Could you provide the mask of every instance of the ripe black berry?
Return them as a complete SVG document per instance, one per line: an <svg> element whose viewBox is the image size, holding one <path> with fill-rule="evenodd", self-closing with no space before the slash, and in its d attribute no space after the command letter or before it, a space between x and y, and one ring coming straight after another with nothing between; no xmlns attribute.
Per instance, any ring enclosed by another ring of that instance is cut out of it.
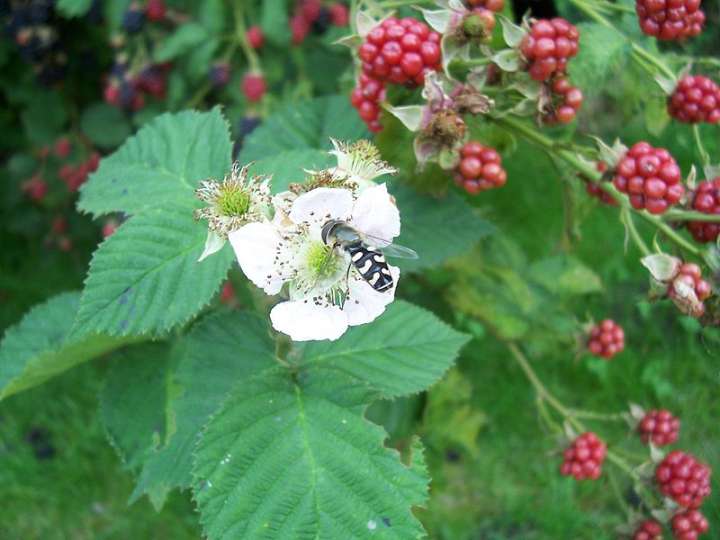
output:
<svg viewBox="0 0 720 540"><path fill-rule="evenodd" d="M625 339L623 328L610 319L606 319L594 326L590 331L587 344L588 350L594 355L608 360L624 350L625 343Z"/></svg>
<svg viewBox="0 0 720 540"><path fill-rule="evenodd" d="M209 73L209 79L214 88L220 88L228 84L231 72L229 63L225 62L216 62L211 67Z"/></svg>
<svg viewBox="0 0 720 540"><path fill-rule="evenodd" d="M460 160L455 171L455 180L456 184L466 190L469 194L474 195L482 191L503 186L507 180L507 174L502 166L501 157L495 149L487 147L476 141L469 141L460 150Z"/></svg>
<svg viewBox="0 0 720 540"><path fill-rule="evenodd" d="M636 0L636 10L641 30L648 35L654 36L661 40L681 40L698 35L702 30L705 20L704 12L700 8L701 0Z"/></svg>
<svg viewBox="0 0 720 540"><path fill-rule="evenodd" d="M660 148L655 148L646 142L639 142L634 145L618 163L614 184L618 190L628 194L631 205L637 209L646 209L653 214L661 214L681 199L685 191L681 181L681 171L675 160L667 150Z"/></svg>
<svg viewBox="0 0 720 540"><path fill-rule="evenodd" d="M670 497L679 505L690 509L698 508L711 491L710 482L711 469L706 465L700 462L691 454L676 450L668 454L657 466L655 472L655 478L661 492L665 495Z"/></svg>
<svg viewBox="0 0 720 540"><path fill-rule="evenodd" d="M656 447L665 446L673 443L677 441L679 435L680 425L680 420L672 415L668 410L649 410L638 424L638 431L642 440L646 444L652 442Z"/></svg>
<svg viewBox="0 0 720 540"><path fill-rule="evenodd" d="M720 86L710 79L701 75L694 76L688 75L681 79L669 99L668 106L670 115L679 121L687 123L697 123L701 122L712 123L720 122Z"/></svg>
<svg viewBox="0 0 720 540"><path fill-rule="evenodd" d="M592 432L586 432L576 438L572 443L564 452L564 458L560 470L561 474L567 476L572 476L577 480L589 479L594 480L600 477L602 470L602 465L606 456L606 446L604 442L598 438L596 434Z"/></svg>
<svg viewBox="0 0 720 540"><path fill-rule="evenodd" d="M123 16L122 26L125 31L132 34L140 31L144 25L145 19L145 14L141 7L136 3L132 3L126 11Z"/></svg>
<svg viewBox="0 0 720 540"><path fill-rule="evenodd" d="M564 19L560 18L555 18L548 20L537 20L532 26L529 33L524 37L520 45L520 50L527 61L529 74L534 80L545 81L557 73L566 73L568 60L577 54L579 45L579 33L576 27Z"/></svg>
<svg viewBox="0 0 720 540"><path fill-rule="evenodd" d="M692 204L693 209L702 213L714 215L720 214L720 176L711 181L704 181L700 183L694 193ZM695 222L689 222L687 226L696 241L705 243L710 242L714 242L720 234L720 223L704 222L699 221Z"/></svg>

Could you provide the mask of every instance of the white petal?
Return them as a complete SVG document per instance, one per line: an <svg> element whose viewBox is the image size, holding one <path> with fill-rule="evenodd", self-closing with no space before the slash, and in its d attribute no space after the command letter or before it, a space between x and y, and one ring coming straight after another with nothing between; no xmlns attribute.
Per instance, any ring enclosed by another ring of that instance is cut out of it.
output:
<svg viewBox="0 0 720 540"><path fill-rule="evenodd" d="M305 222L325 222L331 219L335 219L346 220L350 215L353 204L352 193L346 189L321 187L312 190L299 196L293 203L289 216L292 221L299 224Z"/></svg>
<svg viewBox="0 0 720 540"><path fill-rule="evenodd" d="M277 251L281 243L281 238L274 226L265 222L252 222L229 234L229 240L235 252L237 259L244 274L257 286L261 288L268 294L278 294L284 282L283 278L279 276L274 263Z"/></svg>
<svg viewBox="0 0 720 540"><path fill-rule="evenodd" d="M209 256L221 250L224 247L226 239L221 236L214 231L209 230L206 239L204 250L197 262L202 261Z"/></svg>
<svg viewBox="0 0 720 540"><path fill-rule="evenodd" d="M383 313L387 305L394 301L395 291L400 274L399 268L393 266L389 266L390 271L394 281L392 288L386 291L379 292L375 290L354 271L352 278L348 280L349 293L349 297L344 304L343 309L347 317L349 326L352 326L369 323Z"/></svg>
<svg viewBox="0 0 720 540"><path fill-rule="evenodd" d="M366 189L362 192L355 203L352 214L353 225L361 232L374 237L389 241L400 234L400 217L398 209L383 183Z"/></svg>
<svg viewBox="0 0 720 540"><path fill-rule="evenodd" d="M277 304L270 312L270 318L275 329L287 335L295 341L322 340L335 340L344 334L348 327L347 317L339 307L330 305L319 306L310 301L288 301Z"/></svg>

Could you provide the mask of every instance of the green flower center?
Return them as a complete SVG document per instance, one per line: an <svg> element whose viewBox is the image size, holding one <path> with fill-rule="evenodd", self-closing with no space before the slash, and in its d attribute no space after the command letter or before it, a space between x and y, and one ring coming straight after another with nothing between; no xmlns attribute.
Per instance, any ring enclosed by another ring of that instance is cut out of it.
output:
<svg viewBox="0 0 720 540"><path fill-rule="evenodd" d="M307 249L306 262L309 270L313 277L319 280L327 279L333 277L339 270L341 259L330 247L321 242L315 242Z"/></svg>
<svg viewBox="0 0 720 540"><path fill-rule="evenodd" d="M224 186L219 195L217 201L217 205L220 213L225 216L232 217L241 217L245 215L249 209L250 205L250 194L241 188L231 188Z"/></svg>

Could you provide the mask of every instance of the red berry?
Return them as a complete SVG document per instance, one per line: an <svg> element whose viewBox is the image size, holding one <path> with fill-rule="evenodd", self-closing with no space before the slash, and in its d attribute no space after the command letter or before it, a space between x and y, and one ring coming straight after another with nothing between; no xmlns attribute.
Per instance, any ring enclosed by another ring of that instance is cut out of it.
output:
<svg viewBox="0 0 720 540"><path fill-rule="evenodd" d="M484 8L494 12L501 12L504 8L504 0L466 0L466 2L470 7L477 8Z"/></svg>
<svg viewBox="0 0 720 540"><path fill-rule="evenodd" d="M699 507L711 491L710 482L711 469L706 465L700 462L691 454L677 450L669 453L657 466L655 472L655 478L661 492L672 499L681 506L693 509Z"/></svg>
<svg viewBox="0 0 720 540"><path fill-rule="evenodd" d="M96 171L99 165L101 157L98 152L93 152L88 159L86 163L86 166L89 172L93 172Z"/></svg>
<svg viewBox="0 0 720 540"><path fill-rule="evenodd" d="M317 20L320 15L322 8L322 4L320 0L301 0L299 8L299 13L308 24L310 24Z"/></svg>
<svg viewBox="0 0 720 540"><path fill-rule="evenodd" d="M576 27L562 18L536 20L529 32L523 39L520 45L520 49L528 64L527 69L533 79L540 81L545 81L551 78L555 73L565 73L568 60L577 55L579 44L579 33Z"/></svg>
<svg viewBox="0 0 720 540"><path fill-rule="evenodd" d="M53 150L55 155L60 158L66 158L70 153L72 149L72 145L68 137L62 137L55 142Z"/></svg>
<svg viewBox="0 0 720 540"><path fill-rule="evenodd" d="M553 102L548 111L543 114L542 119L543 123L548 124L566 124L572 122L581 106L583 101L583 95L580 89L571 85L567 78L562 77L554 80L549 87L550 94Z"/></svg>
<svg viewBox="0 0 720 540"><path fill-rule="evenodd" d="M32 200L36 202L42 201L45 197L48 189L47 184L38 174L21 184L21 190Z"/></svg>
<svg viewBox="0 0 720 540"><path fill-rule="evenodd" d="M236 298L236 294L233 286L230 281L226 281L223 285L221 292L220 299L221 303L228 305L234 303Z"/></svg>
<svg viewBox="0 0 720 540"><path fill-rule="evenodd" d="M64 252L68 252L72 250L73 246L72 240L69 237L64 235L58 238L58 248L62 251Z"/></svg>
<svg viewBox="0 0 720 540"><path fill-rule="evenodd" d="M720 176L711 181L704 181L699 184L693 196L692 208L702 213L714 215L720 213ZM720 223L704 222L698 221L696 222L690 222L686 225L697 242L714 242L720 234Z"/></svg>
<svg viewBox="0 0 720 540"><path fill-rule="evenodd" d="M104 99L108 104L118 106L120 99L120 90L119 86L113 83L109 83L104 90Z"/></svg>
<svg viewBox="0 0 720 540"><path fill-rule="evenodd" d="M667 150L660 148L655 148L646 142L639 142L634 145L618 163L616 176L613 181L618 190L628 194L631 205L636 209L646 209L653 214L661 214L681 199L685 192L684 186L681 182L681 170L674 159Z"/></svg>
<svg viewBox="0 0 720 540"><path fill-rule="evenodd" d="M249 27L246 33L246 38L248 42L253 49L258 49L262 47L264 43L264 34L261 28L258 25Z"/></svg>
<svg viewBox="0 0 720 540"><path fill-rule="evenodd" d="M329 7L330 13L331 21L334 26L343 27L349 25L349 12L347 6L341 3L334 3Z"/></svg>
<svg viewBox="0 0 720 540"><path fill-rule="evenodd" d="M507 174L502 166L500 154L495 149L487 147L476 141L468 141L460 150L460 161L455 170L455 180L456 184L466 190L469 194L474 195L482 191L503 186L507 180Z"/></svg>
<svg viewBox="0 0 720 540"><path fill-rule="evenodd" d="M601 187L596 181L590 181L586 179L586 189L589 195L596 198L609 205L617 205L617 201L608 193L604 190ZM599 172L604 173L607 171L607 164L601 160L596 163L596 168ZM604 178L600 181L606 181Z"/></svg>
<svg viewBox="0 0 720 540"><path fill-rule="evenodd" d="M119 224L114 220L110 220L105 222L102 228L102 235L104 239L112 235L116 230Z"/></svg>
<svg viewBox="0 0 720 540"><path fill-rule="evenodd" d="M680 308L684 312L692 316L699 317L703 315L704 311L704 306L703 302L712 295L712 287L708 282L702 279L702 275L700 267L693 263L683 263L680 267L677 274L668 285L667 294ZM687 298L683 291L684 287L681 285L689 285L694 292L698 302L693 299Z"/></svg>
<svg viewBox="0 0 720 540"><path fill-rule="evenodd" d="M672 519L671 523L674 535L677 540L697 540L698 537L708 531L709 527L709 523L702 513L697 510L686 510L675 515Z"/></svg>
<svg viewBox="0 0 720 540"><path fill-rule="evenodd" d="M416 86L424 83L424 74L428 71L438 71L441 66L440 36L421 21L408 17L401 19L390 17L371 30L358 50L358 55L362 63L363 74L382 82L388 82L410 86Z"/></svg>
<svg viewBox="0 0 720 540"><path fill-rule="evenodd" d="M251 73L247 73L243 78L241 85L243 93L248 101L253 102L257 102L261 100L266 91L266 83L262 74Z"/></svg>
<svg viewBox="0 0 720 540"><path fill-rule="evenodd" d="M610 319L606 319L591 328L588 338L587 349L595 356L600 357L608 360L624 350L625 342L624 340L625 336L622 327Z"/></svg>
<svg viewBox="0 0 720 540"><path fill-rule="evenodd" d="M370 77L363 73L359 78L355 88L351 94L351 104L357 109L360 116L367 125L370 132L378 132L383 129L379 122L380 108L379 103L385 99L385 87L383 83Z"/></svg>
<svg viewBox="0 0 720 540"><path fill-rule="evenodd" d="M53 219L51 229L53 233L58 235L62 234L66 232L68 226L66 218L63 216L58 216Z"/></svg>
<svg viewBox="0 0 720 540"><path fill-rule="evenodd" d="M689 75L682 78L678 83L668 102L669 114L677 120L686 123L697 123L701 122L716 123L720 121L720 86L710 79L699 75L695 76Z"/></svg>
<svg viewBox="0 0 720 540"><path fill-rule="evenodd" d="M645 444L652 442L656 447L665 446L673 443L677 441L679 435L680 425L680 420L672 415L668 410L649 410L639 423L637 428L641 438Z"/></svg>
<svg viewBox="0 0 720 540"><path fill-rule="evenodd" d="M148 20L153 21L160 21L164 19L166 14L166 6L164 0L148 0L146 7L145 13Z"/></svg>
<svg viewBox="0 0 720 540"><path fill-rule="evenodd" d="M602 465L605 459L607 450L604 442L598 438L596 434L592 432L585 432L576 438L564 452L563 456L564 458L560 470L561 474L567 476L572 476L577 480L589 479L594 480L600 477L602 470Z"/></svg>
<svg viewBox="0 0 720 540"><path fill-rule="evenodd" d="M641 30L647 35L653 36L661 40L683 40L689 37L697 36L702 30L705 20L705 14L700 8L701 0L636 0L636 10Z"/></svg>
<svg viewBox="0 0 720 540"><path fill-rule="evenodd" d="M662 526L657 521L648 519L642 522L635 531L631 540L662 540Z"/></svg>
<svg viewBox="0 0 720 540"><path fill-rule="evenodd" d="M310 26L303 16L299 15L296 15L290 18L289 25L291 30L292 38L292 44L298 45L302 43L305 39L310 30Z"/></svg>

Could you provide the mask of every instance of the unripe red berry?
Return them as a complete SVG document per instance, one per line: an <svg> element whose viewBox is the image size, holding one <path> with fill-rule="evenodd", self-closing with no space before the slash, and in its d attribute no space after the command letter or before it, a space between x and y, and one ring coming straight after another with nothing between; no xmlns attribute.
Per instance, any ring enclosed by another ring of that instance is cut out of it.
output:
<svg viewBox="0 0 720 540"><path fill-rule="evenodd" d="M161 21L165 18L166 12L166 6L164 0L148 0L146 7L145 13L148 20L153 21Z"/></svg>
<svg viewBox="0 0 720 540"><path fill-rule="evenodd" d="M563 457L563 462L560 468L561 475L572 476L577 480L589 479L596 480L601 475L602 469L602 465L605 459L607 451L605 443L597 437L596 433L590 432L585 432L576 438L564 452Z"/></svg>
<svg viewBox="0 0 720 540"><path fill-rule="evenodd" d="M110 236L117 230L118 224L115 220L110 220L105 222L102 228L102 235L104 239Z"/></svg>
<svg viewBox="0 0 720 540"><path fill-rule="evenodd" d="M520 51L528 62L527 69L533 79L539 81L546 81L557 73L561 74L566 72L568 60L577 55L579 44L579 33L576 27L564 19L560 18L548 19L542 19L534 22L529 32L523 39L520 45Z"/></svg>
<svg viewBox="0 0 720 540"><path fill-rule="evenodd" d="M672 415L668 410L649 410L640 421L637 428L643 442L646 444L651 443L659 447L668 445L677 441L679 435L680 425L680 420Z"/></svg>
<svg viewBox="0 0 720 540"><path fill-rule="evenodd" d="M596 198L609 205L617 205L617 202L611 195L601 188L597 182L586 180L586 189L589 195ZM606 163L602 161L598 161L596 164L596 168L599 172L604 173L606 172L608 168ZM606 181L605 179L600 181Z"/></svg>
<svg viewBox="0 0 720 540"><path fill-rule="evenodd" d="M223 285L221 292L220 299L221 303L228 305L234 303L236 298L236 294L232 284L228 279Z"/></svg>
<svg viewBox="0 0 720 540"><path fill-rule="evenodd" d="M302 43L305 39L310 30L310 26L303 16L299 15L295 15L289 19L289 24L291 31L293 45L298 45Z"/></svg>
<svg viewBox="0 0 720 540"><path fill-rule="evenodd" d="M246 34L246 38L250 46L254 49L258 49L262 47L264 43L264 34L260 26L255 25L248 28Z"/></svg>
<svg viewBox="0 0 720 540"><path fill-rule="evenodd" d="M346 5L339 3L334 3L329 7L330 13L331 21L334 26L344 27L349 25L349 11Z"/></svg>
<svg viewBox="0 0 720 540"><path fill-rule="evenodd" d="M672 519L671 523L674 535L677 540L696 540L703 534L709 530L709 523L702 513L697 510L686 510L675 515Z"/></svg>
<svg viewBox="0 0 720 540"><path fill-rule="evenodd" d="M700 8L701 0L636 0L636 10L641 30L647 35L653 36L661 40L681 40L698 35L702 30L705 20L705 14Z"/></svg>
<svg viewBox="0 0 720 540"><path fill-rule="evenodd" d="M503 186L507 180L507 174L502 165L501 156L495 149L488 147L477 141L468 141L460 150L460 159L455 171L455 180L456 184L466 190L469 194L474 195L482 191Z"/></svg>
<svg viewBox="0 0 720 540"><path fill-rule="evenodd" d="M646 209L653 214L662 214L671 206L679 202L685 192L679 167L668 151L662 148L654 148L646 142L639 142L632 147L619 162L617 166L617 173L613 181L616 188L620 191L628 194L631 205L636 209Z"/></svg>
<svg viewBox="0 0 720 540"><path fill-rule="evenodd" d="M351 104L357 109L360 116L367 125L370 132L378 132L382 130L382 126L379 122L380 108L379 103L385 99L385 88L384 83L371 78L363 73L359 78L356 86L351 95Z"/></svg>
<svg viewBox="0 0 720 540"><path fill-rule="evenodd" d="M248 101L253 102L257 102L261 100L266 91L266 83L262 74L252 73L247 73L243 78L241 85L243 93Z"/></svg>
<svg viewBox="0 0 720 540"><path fill-rule="evenodd" d="M624 350L625 343L624 338L625 338L623 329L611 319L606 319L591 328L588 338L587 347L591 354L608 360Z"/></svg>
<svg viewBox="0 0 720 540"><path fill-rule="evenodd" d="M58 247L61 251L66 252L70 252L73 248L73 242L68 236L64 235L58 238Z"/></svg>
<svg viewBox="0 0 720 540"><path fill-rule="evenodd" d="M66 218L63 216L58 216L53 219L51 229L53 234L59 235L65 233L67 230L68 226Z"/></svg>
<svg viewBox="0 0 720 540"><path fill-rule="evenodd" d="M683 263L680 267L676 276L669 282L667 291L668 295L683 312L694 317L699 317L703 315L705 309L703 302L712 295L712 288L710 284L702 278L702 273L700 267L693 263ZM696 298L699 303L693 302L683 294L683 285L689 286L694 291Z"/></svg>
<svg viewBox="0 0 720 540"><path fill-rule="evenodd" d="M656 520L645 520L638 526L633 535L632 540L662 540L662 527Z"/></svg>
<svg viewBox="0 0 720 540"><path fill-rule="evenodd" d="M322 8L322 4L320 0L301 0L299 8L299 13L305 20L309 24L315 21L320 15Z"/></svg>
<svg viewBox="0 0 720 540"><path fill-rule="evenodd" d="M720 123L720 86L710 79L699 75L695 76L687 75L680 80L668 101L669 114L678 121L689 123Z"/></svg>
<svg viewBox="0 0 720 540"><path fill-rule="evenodd" d="M661 492L675 501L679 505L690 509L698 508L706 497L710 495L711 491L710 483L711 469L706 465L700 462L691 454L677 450L669 453L657 466L655 472L655 479Z"/></svg>
<svg viewBox="0 0 720 540"><path fill-rule="evenodd" d="M58 157L63 159L67 157L70 153L72 149L72 145L68 137L62 137L56 141L53 148L54 154Z"/></svg>
<svg viewBox="0 0 720 540"><path fill-rule="evenodd" d="M716 215L720 215L720 177L713 180L700 182L693 195L692 208L697 211L705 214ZM699 221L695 222L688 222L687 226L696 241L705 243L710 242L714 242L720 234L720 223L704 222Z"/></svg>
<svg viewBox="0 0 720 540"><path fill-rule="evenodd" d="M40 175L36 175L24 182L21 186L22 191L33 201L38 202L42 201L46 196L48 189L47 184Z"/></svg>
<svg viewBox="0 0 720 540"><path fill-rule="evenodd" d="M551 125L556 124L566 124L573 121L583 102L583 95L580 89L571 85L568 79L563 76L554 80L549 88L554 102L550 108L542 117L543 123Z"/></svg>
<svg viewBox="0 0 720 540"><path fill-rule="evenodd" d="M473 8L482 8L487 9L494 12L499 12L503 11L504 7L504 0L466 0L467 5Z"/></svg>

